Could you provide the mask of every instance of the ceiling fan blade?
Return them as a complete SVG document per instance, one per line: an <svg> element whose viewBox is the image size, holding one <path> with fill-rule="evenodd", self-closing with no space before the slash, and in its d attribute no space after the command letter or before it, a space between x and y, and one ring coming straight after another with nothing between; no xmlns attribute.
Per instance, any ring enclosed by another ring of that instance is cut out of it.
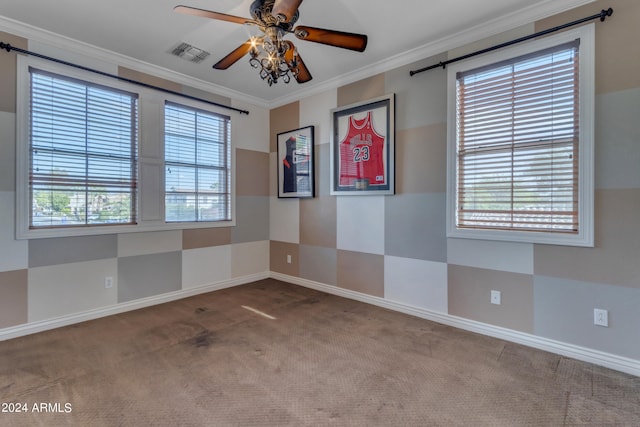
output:
<svg viewBox="0 0 640 427"><path fill-rule="evenodd" d="M254 21L248 18L245 18L207 10L190 7L190 6L179 5L174 7L174 11L180 13L203 17L235 23L241 24L250 23L254 23Z"/></svg>
<svg viewBox="0 0 640 427"><path fill-rule="evenodd" d="M304 83L310 81L312 77L308 69L299 54L297 54L295 47L292 42L288 41L284 42L289 46L285 53L285 59L289 64L293 60L295 55L296 67L290 67L290 70L295 74L295 78L298 83ZM294 73L297 68L297 74Z"/></svg>
<svg viewBox="0 0 640 427"><path fill-rule="evenodd" d="M299 6L302 2L302 0L275 0L272 10L272 15L277 18L280 17L281 21L285 22L289 22L298 9Z"/></svg>
<svg viewBox="0 0 640 427"><path fill-rule="evenodd" d="M361 52L363 52L366 48L368 37L364 35L339 31L325 29L305 26L297 26L293 31L295 35L299 39L323 44Z"/></svg>
<svg viewBox="0 0 640 427"><path fill-rule="evenodd" d="M237 48L230 53L215 64L213 66L214 69L225 70L228 68L248 53L252 46L251 40L247 40L247 41Z"/></svg>

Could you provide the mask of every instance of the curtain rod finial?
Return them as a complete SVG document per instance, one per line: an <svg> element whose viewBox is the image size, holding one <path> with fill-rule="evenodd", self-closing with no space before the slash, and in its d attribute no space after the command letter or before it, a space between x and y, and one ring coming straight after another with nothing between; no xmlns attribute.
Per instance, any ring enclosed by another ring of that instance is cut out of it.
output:
<svg viewBox="0 0 640 427"><path fill-rule="evenodd" d="M606 17L608 17L612 16L613 12L613 8L609 8L606 10L603 9L600 14L600 21L603 22L605 21Z"/></svg>

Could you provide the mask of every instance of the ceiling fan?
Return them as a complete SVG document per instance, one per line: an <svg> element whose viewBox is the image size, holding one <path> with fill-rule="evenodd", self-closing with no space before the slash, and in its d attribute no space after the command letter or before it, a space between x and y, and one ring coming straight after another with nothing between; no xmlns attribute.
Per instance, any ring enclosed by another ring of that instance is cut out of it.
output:
<svg viewBox="0 0 640 427"><path fill-rule="evenodd" d="M261 33L252 37L212 66L214 69L225 70L247 54L250 54L250 65L260 70L260 76L271 85L281 78L288 84L291 74L299 84L309 82L312 77L293 43L283 38L288 34L294 34L298 39L361 52L365 50L367 43L367 36L358 34L306 26L294 26L299 17L299 7L303 0L254 0L250 7L251 19L180 5L173 8L176 12L256 27Z"/></svg>

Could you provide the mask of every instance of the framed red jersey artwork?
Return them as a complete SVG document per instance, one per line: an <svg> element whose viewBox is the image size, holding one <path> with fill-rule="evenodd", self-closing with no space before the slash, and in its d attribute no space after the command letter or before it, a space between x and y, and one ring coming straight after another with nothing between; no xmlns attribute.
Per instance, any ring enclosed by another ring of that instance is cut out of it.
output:
<svg viewBox="0 0 640 427"><path fill-rule="evenodd" d="M378 194L394 194L395 130L395 118L394 93L360 103L337 108L332 110L333 131L331 141L331 195Z"/></svg>

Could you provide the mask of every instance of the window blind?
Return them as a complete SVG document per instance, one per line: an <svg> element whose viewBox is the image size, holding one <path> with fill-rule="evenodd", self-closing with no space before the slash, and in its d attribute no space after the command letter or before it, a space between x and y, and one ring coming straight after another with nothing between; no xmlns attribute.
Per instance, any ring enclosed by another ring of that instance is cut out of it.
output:
<svg viewBox="0 0 640 427"><path fill-rule="evenodd" d="M165 107L165 216L167 222L225 221L231 219L230 118L225 116L173 103L166 102Z"/></svg>
<svg viewBox="0 0 640 427"><path fill-rule="evenodd" d="M80 226L114 224L132 224L136 222L137 157L137 95L119 90L85 82L36 69L30 68L31 87L30 108L30 163L29 184L31 203L30 228Z"/></svg>
<svg viewBox="0 0 640 427"><path fill-rule="evenodd" d="M579 143L578 70L579 40L491 65L457 74L457 193L456 224L458 228L536 231L570 233L578 233L578 157Z"/></svg>

